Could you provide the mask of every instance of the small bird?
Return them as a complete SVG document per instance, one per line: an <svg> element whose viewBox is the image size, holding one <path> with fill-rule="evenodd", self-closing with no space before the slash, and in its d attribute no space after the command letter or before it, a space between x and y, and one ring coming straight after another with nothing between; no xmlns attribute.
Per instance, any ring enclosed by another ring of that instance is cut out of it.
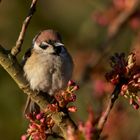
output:
<svg viewBox="0 0 140 140"><path fill-rule="evenodd" d="M30 85L30 88L39 92L42 92L48 95L52 96L58 91L65 88L69 80L71 79L73 70L73 61L71 56L67 50L62 42L61 36L58 32L51 29L47 29L49 30L44 30L37 34L33 40L32 47L33 48L29 48L25 55L23 59L23 66L24 74ZM25 114L30 113L37 112L35 111L39 110L39 106L32 101L31 100L29 96L25 107Z"/></svg>

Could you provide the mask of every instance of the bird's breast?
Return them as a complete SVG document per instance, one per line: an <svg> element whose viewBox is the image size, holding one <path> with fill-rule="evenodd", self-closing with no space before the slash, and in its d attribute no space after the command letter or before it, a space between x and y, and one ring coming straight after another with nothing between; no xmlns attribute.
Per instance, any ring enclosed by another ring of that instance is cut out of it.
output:
<svg viewBox="0 0 140 140"><path fill-rule="evenodd" d="M63 57L50 55L36 55L32 54L31 56L26 62L24 66L24 70L25 74L26 77L29 82L32 89L35 90L46 92L47 92L50 94L54 94L54 92L65 87L68 81L71 77L71 75L72 71L67 69L69 67L66 65L69 65Z"/></svg>

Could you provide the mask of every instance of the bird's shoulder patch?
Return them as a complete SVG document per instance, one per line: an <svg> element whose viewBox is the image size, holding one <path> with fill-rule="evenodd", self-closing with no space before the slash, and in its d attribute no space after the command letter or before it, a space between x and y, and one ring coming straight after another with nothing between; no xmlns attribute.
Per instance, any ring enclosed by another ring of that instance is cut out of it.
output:
<svg viewBox="0 0 140 140"><path fill-rule="evenodd" d="M23 67L24 65L29 57L30 57L32 53L32 49L34 48L29 48L25 53L22 59L22 63L21 63Z"/></svg>

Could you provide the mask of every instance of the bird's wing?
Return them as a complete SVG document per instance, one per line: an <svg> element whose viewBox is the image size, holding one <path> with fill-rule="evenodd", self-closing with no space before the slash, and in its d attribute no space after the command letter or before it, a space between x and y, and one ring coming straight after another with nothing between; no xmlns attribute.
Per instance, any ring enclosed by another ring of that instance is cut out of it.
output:
<svg viewBox="0 0 140 140"><path fill-rule="evenodd" d="M21 65L24 66L24 65L29 57L31 56L32 50L34 48L29 48L25 53L22 59Z"/></svg>

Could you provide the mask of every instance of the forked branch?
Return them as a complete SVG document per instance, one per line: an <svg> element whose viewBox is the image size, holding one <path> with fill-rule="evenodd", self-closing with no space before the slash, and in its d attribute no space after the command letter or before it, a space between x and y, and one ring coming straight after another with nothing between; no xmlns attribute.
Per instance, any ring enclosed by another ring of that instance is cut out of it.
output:
<svg viewBox="0 0 140 140"><path fill-rule="evenodd" d="M38 0L33 0L30 7L28 15L25 19L22 26L20 33L16 42L16 45L11 49L11 53L14 57L15 56L20 52L24 39L27 28L34 13L36 9L36 4Z"/></svg>

